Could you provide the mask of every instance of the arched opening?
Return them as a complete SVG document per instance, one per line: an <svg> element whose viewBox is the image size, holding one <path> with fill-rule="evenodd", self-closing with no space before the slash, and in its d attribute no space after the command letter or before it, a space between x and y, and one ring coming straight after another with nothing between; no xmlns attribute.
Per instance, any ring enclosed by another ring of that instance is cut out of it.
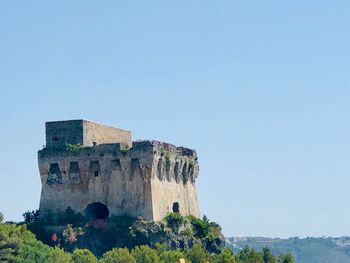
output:
<svg viewBox="0 0 350 263"><path fill-rule="evenodd" d="M92 203L87 206L84 211L85 211L85 215L90 219L94 220L99 219L104 219L108 218L109 214L109 211L107 206L99 202L94 202L96 203Z"/></svg>
<svg viewBox="0 0 350 263"><path fill-rule="evenodd" d="M179 203L178 202L174 202L172 208L173 212L175 213L179 213L180 212L179 209Z"/></svg>

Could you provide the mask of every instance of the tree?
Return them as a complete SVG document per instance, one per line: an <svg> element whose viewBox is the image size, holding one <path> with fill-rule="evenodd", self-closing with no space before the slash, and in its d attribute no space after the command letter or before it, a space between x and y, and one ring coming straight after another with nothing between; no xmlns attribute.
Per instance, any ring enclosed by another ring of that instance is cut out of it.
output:
<svg viewBox="0 0 350 263"><path fill-rule="evenodd" d="M86 223L87 222L87 218L82 215L81 213L77 213L70 207L68 207L61 215L62 218L59 218L60 223L63 224L71 224L75 226L78 225L82 225Z"/></svg>
<svg viewBox="0 0 350 263"><path fill-rule="evenodd" d="M104 254L101 260L102 263L136 263L136 261L134 257L130 254L128 249L126 248L115 248L109 251Z"/></svg>
<svg viewBox="0 0 350 263"><path fill-rule="evenodd" d="M236 256L238 263L264 263L263 259L262 254L246 246L243 250L239 252L237 256Z"/></svg>
<svg viewBox="0 0 350 263"><path fill-rule="evenodd" d="M24 243L20 246L18 259L17 262L23 262L21 261L30 262L35 262L42 263L46 262L48 258L52 257L53 250L54 249L50 247L35 239L31 240L24 241Z"/></svg>
<svg viewBox="0 0 350 263"><path fill-rule="evenodd" d="M96 263L98 262L96 257L87 249L75 249L72 254L72 261L75 263Z"/></svg>
<svg viewBox="0 0 350 263"><path fill-rule="evenodd" d="M230 249L226 248L222 251L222 252L218 254L213 254L211 262L214 263L236 263L236 261L233 253Z"/></svg>
<svg viewBox="0 0 350 263"><path fill-rule="evenodd" d="M4 224L0 224L0 262L15 262L20 263L24 262L47 263L65 263L71 261L71 257L69 253L65 253L62 249L49 247L36 239L33 233L27 230L26 225Z"/></svg>
<svg viewBox="0 0 350 263"><path fill-rule="evenodd" d="M206 217L205 220L205 221L200 219L193 216L190 216L188 217L192 225L195 232L195 235L199 237L199 238L203 238L207 236L209 232L209 228L210 226L208 221Z"/></svg>
<svg viewBox="0 0 350 263"><path fill-rule="evenodd" d="M276 259L274 255L272 253L270 249L265 247L264 249L263 247L263 259L264 263L276 263Z"/></svg>
<svg viewBox="0 0 350 263"><path fill-rule="evenodd" d="M13 261L19 256L20 252L20 248L23 243L35 240L35 236L27 230L25 225L16 226L15 224L0 224L0 262L4 262Z"/></svg>
<svg viewBox="0 0 350 263"><path fill-rule="evenodd" d="M176 262L181 258L185 258L184 254L180 251L178 250L174 250L176 251L162 251L159 255L160 261L166 263L171 263Z"/></svg>
<svg viewBox="0 0 350 263"><path fill-rule="evenodd" d="M136 263L156 263L160 262L157 252L149 247L144 245L142 246L138 246L133 249L131 253L135 259L136 261Z"/></svg>
<svg viewBox="0 0 350 263"><path fill-rule="evenodd" d="M285 254L283 254L279 256L278 263L295 263L294 257L289 253Z"/></svg>
<svg viewBox="0 0 350 263"><path fill-rule="evenodd" d="M28 211L22 214L24 215L22 215L24 218L24 222L28 225L38 221L39 219L39 210L31 210L33 211Z"/></svg>
<svg viewBox="0 0 350 263"><path fill-rule="evenodd" d="M4 217L1 211L0 213L0 224L3 223Z"/></svg>
<svg viewBox="0 0 350 263"><path fill-rule="evenodd" d="M51 251L51 252L47 259L46 259L45 263L64 263L71 262L72 259L70 254L69 253L65 253L63 249L56 247Z"/></svg>
<svg viewBox="0 0 350 263"><path fill-rule="evenodd" d="M201 245L197 243L190 249L185 252L186 259L190 261L192 263L204 263L208 261L209 261L210 257L206 252Z"/></svg>

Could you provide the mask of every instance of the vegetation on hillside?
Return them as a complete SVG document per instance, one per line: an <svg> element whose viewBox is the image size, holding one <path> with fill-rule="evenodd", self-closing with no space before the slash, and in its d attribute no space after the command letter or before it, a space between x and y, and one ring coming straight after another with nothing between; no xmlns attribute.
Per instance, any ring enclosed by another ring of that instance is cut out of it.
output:
<svg viewBox="0 0 350 263"><path fill-rule="evenodd" d="M53 246L59 246L70 252L77 248L83 248L88 249L98 256L102 256L107 251L117 247L125 247L131 249L137 246L146 245L155 249L156 243L162 243L166 245L168 249L175 250L179 249L183 250L192 248L195 243L199 243L202 246L210 253L220 253L224 246L224 236L222 235L220 226L214 222L210 222L205 216L201 219L192 216L184 217L178 213L169 213L163 221L157 222L149 221L145 220L141 217L133 218L126 215L122 216L110 216L104 219L98 219L84 216L79 213L75 213L70 207L66 211L54 214L50 211L41 216L39 211L29 211L23 214L24 218L24 222L28 225L28 229L35 233L36 237L46 244Z"/></svg>
<svg viewBox="0 0 350 263"><path fill-rule="evenodd" d="M265 246L268 246L271 250L273 254L290 253L295 257L296 262L301 263L307 263L311 262L326 263L332 262L341 263L350 262L350 237L322 237L318 238L312 237L303 238L293 237L287 239L255 237L248 237L244 238L229 238L226 243L227 246L231 248L236 252L241 251L246 245L258 251L262 251Z"/></svg>
<svg viewBox="0 0 350 263"><path fill-rule="evenodd" d="M114 262L133 263L173 263L184 257L186 262L199 263L205 262L222 263L226 262L231 263L290 263L294 262L290 255L282 255L278 258L271 254L270 249L265 249L263 253L257 252L251 249L247 248L234 255L232 251L226 248L221 249L220 252L214 253L207 250L205 242L213 237L218 230L217 225L205 218L205 220L189 218L182 218L177 215L168 215L164 223L164 228L168 228L171 233L185 231L191 228L194 236L201 235L201 238L195 239L192 248L169 250L169 245L166 243L157 243L151 247L148 245L137 245L131 248L125 247L115 247L108 250L98 257L88 249L80 248L72 245L83 239L86 234L84 228L70 224L64 228L61 234L55 233L50 236L51 247L38 240L32 232L27 229L26 223L15 224L13 223L3 223L3 218L0 212L0 262L17 262L28 263L53 262L58 263L62 262L83 263L110 263ZM131 218L118 218L119 222L114 221L112 216L112 225L110 231L116 231L114 236L120 236L128 239L130 236L129 232L135 233L135 228L133 227L127 231L127 227L130 222L123 220ZM25 219L33 221L27 222L30 226L35 228L40 220L35 211L25 214ZM74 217L58 218L53 216L50 222L74 222ZM92 228L101 232L103 228L110 224L109 222L95 222ZM133 221L139 224L149 224L149 222L139 219ZM57 225L52 228L59 230ZM73 211L68 211L65 216ZM184 228L184 224L190 225ZM144 231L140 229L136 231Z"/></svg>

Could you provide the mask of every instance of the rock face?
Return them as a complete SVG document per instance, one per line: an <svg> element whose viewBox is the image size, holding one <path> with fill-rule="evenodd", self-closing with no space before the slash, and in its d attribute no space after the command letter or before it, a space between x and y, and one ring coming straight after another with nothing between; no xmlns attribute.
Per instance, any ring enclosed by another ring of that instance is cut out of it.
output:
<svg viewBox="0 0 350 263"><path fill-rule="evenodd" d="M155 141L141 141L131 142L131 132L106 126L82 120L46 122L46 147L38 152L38 162L42 185L40 208L42 212L50 210L54 212L63 211L69 207L78 212L85 213L85 209L89 206L95 207L96 212L95 218L99 217L100 211L107 208L110 214L119 215L127 214L134 217L141 216L148 220L160 221L169 212L180 212L183 216L192 215L199 217L199 209L195 186L195 182L199 170L196 152L193 150Z"/></svg>

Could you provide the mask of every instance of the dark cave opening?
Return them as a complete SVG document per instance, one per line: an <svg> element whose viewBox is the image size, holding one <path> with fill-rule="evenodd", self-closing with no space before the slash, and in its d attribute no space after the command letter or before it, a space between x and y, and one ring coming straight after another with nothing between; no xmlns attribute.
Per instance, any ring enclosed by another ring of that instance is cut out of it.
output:
<svg viewBox="0 0 350 263"><path fill-rule="evenodd" d="M92 203L87 206L84 211L85 211L85 215L90 219L94 220L99 219L104 219L108 218L109 214L109 210L107 206L99 202L94 202L96 203Z"/></svg>

